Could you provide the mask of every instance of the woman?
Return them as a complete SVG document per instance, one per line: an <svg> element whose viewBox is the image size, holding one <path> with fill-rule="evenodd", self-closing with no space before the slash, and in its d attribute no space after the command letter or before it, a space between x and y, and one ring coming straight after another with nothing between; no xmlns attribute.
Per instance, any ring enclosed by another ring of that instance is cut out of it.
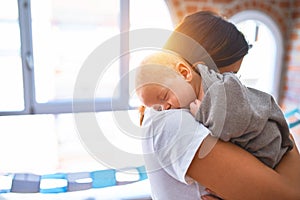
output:
<svg viewBox="0 0 300 200"><path fill-rule="evenodd" d="M199 183L225 199L300 199L300 192L296 190L300 187L300 158L296 147L286 155L277 167L275 171L264 165L251 155L234 144L222 142L210 136L208 130L202 125L198 124L186 110L170 110L159 112L148 110L145 116L144 127L146 127L146 139L143 145L145 156L145 161L154 199L200 199L200 195L204 199L214 199L213 196L205 195ZM221 73L227 71L238 72L243 58L248 53L248 45L243 36L233 25L215 14L208 12L199 12L186 17L183 21L175 30L188 36L195 40L206 50ZM203 61L212 67L211 59L195 52L190 46L182 43L173 34L164 48L179 54L193 65L198 61ZM206 156L200 156L206 147L210 148L212 143L213 145Z"/></svg>

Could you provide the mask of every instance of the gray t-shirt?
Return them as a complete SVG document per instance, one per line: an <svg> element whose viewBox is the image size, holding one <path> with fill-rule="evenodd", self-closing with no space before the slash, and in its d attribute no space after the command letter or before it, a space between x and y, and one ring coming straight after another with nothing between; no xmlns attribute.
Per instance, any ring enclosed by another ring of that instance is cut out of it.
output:
<svg viewBox="0 0 300 200"><path fill-rule="evenodd" d="M221 74L209 69L205 66L200 64L198 70L202 78L202 83L204 94L198 113L196 115L196 119L205 125L211 131L213 136L217 137L224 141L229 141L240 146L255 156L268 166L272 168L276 166L287 151L293 148L293 144L289 137L290 132L282 111L271 95L255 89L244 86L234 73L225 73Z"/></svg>

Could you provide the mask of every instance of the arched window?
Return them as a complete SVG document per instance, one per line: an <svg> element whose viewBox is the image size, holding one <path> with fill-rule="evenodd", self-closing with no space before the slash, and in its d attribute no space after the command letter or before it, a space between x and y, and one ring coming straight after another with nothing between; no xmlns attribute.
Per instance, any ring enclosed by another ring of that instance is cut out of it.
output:
<svg viewBox="0 0 300 200"><path fill-rule="evenodd" d="M279 91L282 65L282 55L283 45L282 36L280 31L276 24L271 18L271 17L259 11L253 10L246 10L248 11L243 11L231 17L230 19L239 29L245 36L247 40L252 47L249 51L248 55L246 55L243 61L241 69L239 73L241 74L241 80L248 86L256 88L271 94L278 100Z"/></svg>

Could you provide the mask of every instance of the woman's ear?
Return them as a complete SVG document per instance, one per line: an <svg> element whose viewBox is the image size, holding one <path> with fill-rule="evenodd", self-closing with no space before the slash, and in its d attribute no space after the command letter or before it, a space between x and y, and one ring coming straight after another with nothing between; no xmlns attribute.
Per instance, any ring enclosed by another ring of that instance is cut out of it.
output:
<svg viewBox="0 0 300 200"><path fill-rule="evenodd" d="M192 79L193 78L192 69L188 66L183 63L179 62L180 63L177 63L176 68L177 72L187 81L190 82Z"/></svg>

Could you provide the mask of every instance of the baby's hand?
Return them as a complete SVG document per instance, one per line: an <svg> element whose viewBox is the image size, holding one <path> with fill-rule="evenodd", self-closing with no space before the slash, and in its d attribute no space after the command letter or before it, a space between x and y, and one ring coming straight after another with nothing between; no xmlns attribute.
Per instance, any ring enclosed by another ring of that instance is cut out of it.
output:
<svg viewBox="0 0 300 200"><path fill-rule="evenodd" d="M190 103L190 111L194 117L195 117L198 111L201 104L201 101L197 99L196 100Z"/></svg>

